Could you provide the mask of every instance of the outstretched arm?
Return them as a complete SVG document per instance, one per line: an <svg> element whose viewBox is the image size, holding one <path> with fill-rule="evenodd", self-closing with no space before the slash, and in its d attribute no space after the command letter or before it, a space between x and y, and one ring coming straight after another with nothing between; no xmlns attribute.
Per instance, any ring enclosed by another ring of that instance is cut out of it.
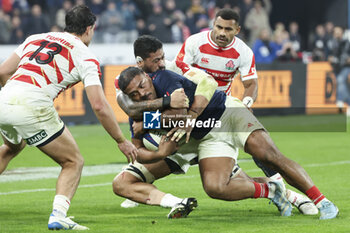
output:
<svg viewBox="0 0 350 233"><path fill-rule="evenodd" d="M90 103L97 117L105 129L110 135L118 144L119 149L124 153L128 160L132 162L136 160L137 152L136 148L130 141L126 140L119 126L114 113L110 105L107 101L103 91L102 87L98 85L86 86L86 92Z"/></svg>

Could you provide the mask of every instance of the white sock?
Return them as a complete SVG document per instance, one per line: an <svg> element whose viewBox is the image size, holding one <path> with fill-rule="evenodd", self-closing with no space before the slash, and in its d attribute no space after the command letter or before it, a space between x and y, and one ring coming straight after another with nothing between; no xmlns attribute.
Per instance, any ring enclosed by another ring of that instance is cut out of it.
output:
<svg viewBox="0 0 350 233"><path fill-rule="evenodd" d="M163 198L161 199L160 206L164 207L166 208L175 206L176 204L181 202L183 200L180 198L176 197L171 194L167 193L169 194L165 194Z"/></svg>
<svg viewBox="0 0 350 233"><path fill-rule="evenodd" d="M268 187L269 191L268 196L269 199L273 198L275 195L276 185L272 183L268 183Z"/></svg>
<svg viewBox="0 0 350 233"><path fill-rule="evenodd" d="M56 195L54 199L53 206L53 213L55 216L59 216L66 217L68 209L69 209L70 205L70 201L66 196L62 195Z"/></svg>

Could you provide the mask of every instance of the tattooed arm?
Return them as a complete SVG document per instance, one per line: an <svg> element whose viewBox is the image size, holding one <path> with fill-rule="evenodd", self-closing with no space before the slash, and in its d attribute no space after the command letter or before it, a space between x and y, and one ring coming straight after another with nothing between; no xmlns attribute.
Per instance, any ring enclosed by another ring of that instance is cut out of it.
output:
<svg viewBox="0 0 350 233"><path fill-rule="evenodd" d="M135 120L141 120L143 115L143 111L154 111L158 109L162 109L163 102L163 98L159 98L154 100L149 100L145 101L137 102L132 101L128 96L123 93L122 93L117 96L117 100L119 105L128 116Z"/></svg>
<svg viewBox="0 0 350 233"><path fill-rule="evenodd" d="M143 111L154 111L158 109L175 108L188 108L189 102L187 97L182 89L175 90L169 97L160 98L153 100L148 100L139 102L135 102L130 99L126 94L122 93L118 93L117 98L118 103L125 113L130 117L135 120L142 120L143 115Z"/></svg>

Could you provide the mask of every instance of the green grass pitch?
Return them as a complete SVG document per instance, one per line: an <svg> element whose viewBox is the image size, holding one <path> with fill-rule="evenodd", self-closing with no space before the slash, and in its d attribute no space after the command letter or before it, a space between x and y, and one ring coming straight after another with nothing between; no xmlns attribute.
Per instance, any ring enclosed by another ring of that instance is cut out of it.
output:
<svg viewBox="0 0 350 233"><path fill-rule="evenodd" d="M264 232L268 233L307 232L350 232L350 174L350 124L347 124L347 132L271 132L271 136L281 151L287 156L302 165L322 192L340 208L340 215L336 219L325 221L318 220L318 216L303 216L294 208L292 217L280 217L276 207L265 199L228 202L210 199L203 191L197 166L192 167L186 175L173 175L155 182L156 186L163 191L171 193L180 197L196 197L200 206L186 218L170 220L166 218L169 209L144 205L131 209L122 209L119 204L125 199L115 196L112 191L111 182L118 171L97 175L83 176L68 214L75 216L75 221L90 228L90 232L120 232L124 233L135 232L165 232L169 233L180 232L216 233L241 232ZM20 181L4 181L0 179L0 233L15 232L47 232L47 221L52 208L56 178L49 178ZM126 164L126 159L119 151L116 145L99 124L90 126L75 126L69 127L75 138L85 159L85 166L109 164ZM58 167L53 161L35 148L26 148L8 167L8 172L16 173L16 169L22 167ZM251 176L262 176L263 174L252 161L249 155L242 152L239 157L240 166ZM273 117L263 117L262 122L274 124L277 118ZM301 117L284 117L288 121L299 122ZM128 125L122 125L123 131L127 133ZM32 174L28 172L20 175L24 177Z"/></svg>

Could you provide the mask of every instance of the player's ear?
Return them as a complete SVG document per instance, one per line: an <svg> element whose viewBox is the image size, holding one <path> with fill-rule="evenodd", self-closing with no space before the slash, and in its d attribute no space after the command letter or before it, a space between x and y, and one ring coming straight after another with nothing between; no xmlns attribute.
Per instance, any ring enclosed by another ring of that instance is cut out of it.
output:
<svg viewBox="0 0 350 233"><path fill-rule="evenodd" d="M90 25L92 26L87 26L86 29L85 33L88 35L92 32L93 29L94 31L94 26L96 25Z"/></svg>
<svg viewBox="0 0 350 233"><path fill-rule="evenodd" d="M237 25L236 27L237 33L236 31L236 35L239 34L240 30L241 30L241 26Z"/></svg>
<svg viewBox="0 0 350 233"><path fill-rule="evenodd" d="M136 56L135 60L138 67L142 69L144 64L144 60L139 56Z"/></svg>

